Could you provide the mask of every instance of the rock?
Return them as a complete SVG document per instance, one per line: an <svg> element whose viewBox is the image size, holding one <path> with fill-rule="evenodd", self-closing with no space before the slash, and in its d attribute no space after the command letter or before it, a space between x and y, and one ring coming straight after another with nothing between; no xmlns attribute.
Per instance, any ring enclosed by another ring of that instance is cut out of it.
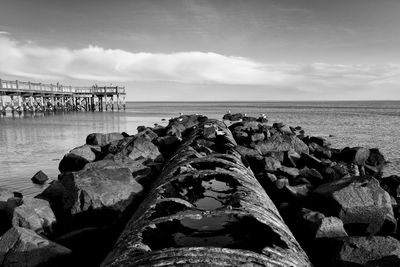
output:
<svg viewBox="0 0 400 267"><path fill-rule="evenodd" d="M264 166L265 171L270 172L275 172L282 167L280 161L272 157L264 157Z"/></svg>
<svg viewBox="0 0 400 267"><path fill-rule="evenodd" d="M137 137L144 137L148 139L150 141L156 140L155 139L159 136L150 128L146 127L146 128L139 132L136 136Z"/></svg>
<svg viewBox="0 0 400 267"><path fill-rule="evenodd" d="M348 236L343 226L343 222L339 218L331 216L332 217L325 217L321 219L318 226L315 234L315 238L335 238L346 237Z"/></svg>
<svg viewBox="0 0 400 267"><path fill-rule="evenodd" d="M323 147L315 143L310 143L309 146L310 152L312 152L316 157L321 158L325 158L329 159L332 158L332 153L330 149L325 147Z"/></svg>
<svg viewBox="0 0 400 267"><path fill-rule="evenodd" d="M315 189L314 192L318 197L318 202L326 214L331 214L340 218L345 225L346 231L350 234L375 234L379 232L384 232L391 233L395 231L396 225L391 204L391 200L389 194L380 187L378 181L371 177L348 177L340 180L324 184Z"/></svg>
<svg viewBox="0 0 400 267"><path fill-rule="evenodd" d="M264 133L253 133L251 136L251 140L252 142L263 141L265 137Z"/></svg>
<svg viewBox="0 0 400 267"><path fill-rule="evenodd" d="M296 199L300 199L308 196L309 192L310 192L312 187L308 184L304 184L292 186L288 184L285 187L290 195Z"/></svg>
<svg viewBox="0 0 400 267"><path fill-rule="evenodd" d="M98 146L84 145L83 146L77 147L72 150L67 154L64 156L59 165L59 170L61 173L69 171L78 171L82 169L87 163L95 161L96 157L96 153L100 153L101 151L100 147Z"/></svg>
<svg viewBox="0 0 400 267"><path fill-rule="evenodd" d="M134 160L143 158L146 159L150 159L154 160L161 155L161 154L157 146L147 139L141 136L138 136L133 142L133 147L132 152L128 156Z"/></svg>
<svg viewBox="0 0 400 267"><path fill-rule="evenodd" d="M20 227L13 227L0 238L0 258L1 266L8 267L18 267L22 266L31 267L41 266L45 267L60 266L69 266L69 259L71 254L70 250L64 247L46 239L31 230Z"/></svg>
<svg viewBox="0 0 400 267"><path fill-rule="evenodd" d="M325 148L330 146L331 144L325 139L321 137L310 136L309 141L310 143L314 143L321 147L325 147Z"/></svg>
<svg viewBox="0 0 400 267"><path fill-rule="evenodd" d="M308 154L309 152L308 146L295 136L294 135L290 135L275 133L268 139L261 142L257 142L254 146L255 149L259 151L262 155L266 155L271 152L281 152L286 151L293 150L300 154L304 153Z"/></svg>
<svg viewBox="0 0 400 267"><path fill-rule="evenodd" d="M14 193L6 189L2 188L0 188L0 210L5 210L7 206L7 200L14 197Z"/></svg>
<svg viewBox="0 0 400 267"><path fill-rule="evenodd" d="M300 175L298 174L300 173L298 169L297 168L293 168L284 166L281 166L279 169L279 171L285 175L285 176L290 178L294 178Z"/></svg>
<svg viewBox="0 0 400 267"><path fill-rule="evenodd" d="M301 157L297 152L293 150L289 150L284 152L284 162L283 162L285 166L294 167L296 167L298 162L299 162Z"/></svg>
<svg viewBox="0 0 400 267"><path fill-rule="evenodd" d="M134 136L130 136L122 139L113 141L104 147L103 146L103 151L107 152L105 153L116 154L122 154L127 156L132 150L133 148L133 142L135 138Z"/></svg>
<svg viewBox="0 0 400 267"><path fill-rule="evenodd" d="M166 134L180 138L185 134L186 130L191 128L197 125L201 122L207 121L207 117L200 115L183 115L179 117L171 119L169 122L168 126L166 128Z"/></svg>
<svg viewBox="0 0 400 267"><path fill-rule="evenodd" d="M41 170L35 174L31 179L33 183L39 184L43 184L49 179L47 175L42 171Z"/></svg>
<svg viewBox="0 0 400 267"><path fill-rule="evenodd" d="M389 236L372 236L370 237L349 237L342 245L335 261L331 266L379 266L383 267L400 266L400 242L394 238Z"/></svg>
<svg viewBox="0 0 400 267"><path fill-rule="evenodd" d="M380 153L379 149L374 148L370 150L369 156L365 163L365 167L371 172L372 170L372 173L378 173L382 172L382 170L386 162L385 158L381 152Z"/></svg>
<svg viewBox="0 0 400 267"><path fill-rule="evenodd" d="M93 133L88 135L86 139L86 143L87 145L98 146L104 146L113 141L119 140L124 138L124 136L122 134L114 132L115 133L109 133L105 134L101 133Z"/></svg>
<svg viewBox="0 0 400 267"><path fill-rule="evenodd" d="M280 179L276 180L275 184L278 189L282 189L286 187L288 184L289 186L289 182L287 178L278 178Z"/></svg>
<svg viewBox="0 0 400 267"><path fill-rule="evenodd" d="M46 200L33 198L29 197L23 197L21 205L16 207L10 211L11 215L11 224L16 227L23 227L34 231L40 234L51 234L53 231L53 226L55 225L56 221L55 215L50 207L50 205Z"/></svg>
<svg viewBox="0 0 400 267"><path fill-rule="evenodd" d="M386 177L380 180L380 184L382 188L388 192L391 196L396 197L394 198L400 197L400 176L395 175L391 175L393 176Z"/></svg>
<svg viewBox="0 0 400 267"><path fill-rule="evenodd" d="M337 165L330 167L331 166L327 166L323 168L322 167L321 173L326 180L330 182L330 181L334 181L339 180L344 177L348 175L348 173L345 167L341 165Z"/></svg>
<svg viewBox="0 0 400 267"><path fill-rule="evenodd" d="M309 181L314 185L319 185L323 183L324 177L315 169L310 169L306 167L299 171L299 175L305 178Z"/></svg>
<svg viewBox="0 0 400 267"><path fill-rule="evenodd" d="M142 193L143 188L133 177L129 168L121 167L111 162L108 162L98 168L91 166L79 172L65 173L59 176L59 180L54 182L36 197L48 200L56 214L76 214L91 210L102 209L112 210L118 213L122 213L134 199Z"/></svg>
<svg viewBox="0 0 400 267"><path fill-rule="evenodd" d="M244 144L248 143L249 136L248 133L244 132L245 131L241 131L239 132L235 132L234 136L236 141L240 144Z"/></svg>
<svg viewBox="0 0 400 267"><path fill-rule="evenodd" d="M346 148L341 151L338 156L337 160L347 163L353 163L357 165L365 165L365 164L368 159L370 155L370 150L366 148L360 147L354 147L352 148Z"/></svg>
<svg viewBox="0 0 400 267"><path fill-rule="evenodd" d="M217 128L212 124L205 124L204 127L203 133L202 133L204 138L207 140L215 140L217 132Z"/></svg>
<svg viewBox="0 0 400 267"><path fill-rule="evenodd" d="M265 175L267 180L268 180L269 183L275 183L277 180L277 178L275 174L270 173L266 173Z"/></svg>
<svg viewBox="0 0 400 267"><path fill-rule="evenodd" d="M321 160L320 160L313 156L306 153L302 153L301 156L301 160L300 158L301 165L305 166L309 168L314 168L318 170L322 169L324 166L324 165Z"/></svg>
<svg viewBox="0 0 400 267"><path fill-rule="evenodd" d="M225 114L223 117L223 120L236 121L237 121L241 120L244 116L244 115L240 113L233 114L227 113L229 114Z"/></svg>

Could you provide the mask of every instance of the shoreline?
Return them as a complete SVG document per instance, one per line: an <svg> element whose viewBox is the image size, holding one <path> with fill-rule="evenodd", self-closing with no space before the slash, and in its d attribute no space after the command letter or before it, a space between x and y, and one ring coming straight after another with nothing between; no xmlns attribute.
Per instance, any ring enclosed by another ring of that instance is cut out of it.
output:
<svg viewBox="0 0 400 267"><path fill-rule="evenodd" d="M397 236L396 189L400 184L400 176L382 177L382 170L385 160L379 150L356 147L340 149L332 148L327 140L321 137L308 136L301 127L292 127L279 123L269 123L267 117L250 117L243 114L224 114L225 126L219 122L200 115L184 115L170 120L167 126L158 125L153 127L140 126L136 135L130 135L124 132L104 134L94 133L87 136L86 144L75 148L65 155L59 164L60 176L34 198L2 190L1 210L11 215L10 230L3 229L8 238L34 236L38 234L54 243L59 252L43 249L47 253L52 253L57 262L84 263L88 266L111 266L122 255L133 253L129 244L124 250L126 234L131 235L132 224L153 223L166 220L164 212L182 222L194 216L207 217L209 213L223 222L233 209L236 215L245 203L259 207L255 198L241 199L239 192L244 184L250 188L254 185L262 190L273 206L284 220L283 228L288 227L293 234L294 242L298 242L306 254L299 258L300 252L292 259L281 259L310 266L309 259L315 266L328 257L334 265L347 259L362 261L356 249L345 255L340 251L333 251L332 242L339 242L343 250L355 242L360 246L374 246L377 241L384 247L394 245L400 247L400 241L389 236ZM138 242L136 247L147 246L155 253L160 249L181 246L188 248L199 246L236 247L255 252L254 256L264 263L271 261L269 257L249 247L248 235L223 241L218 237L218 231L223 231L230 235L236 235L236 231L226 227L211 233L202 241L189 231L171 232L171 236L180 236L171 243L163 243L163 225L156 223L161 232L150 230L148 239L140 239L146 232L129 238ZM202 176L212 170L216 171L213 177L221 177L211 183L200 183L184 189L190 181L180 180L193 174ZM234 168L244 169L231 177L238 178L248 172L253 182L235 181L224 177L233 170L230 161L240 164ZM34 177L36 183L47 183L48 177L39 171ZM233 249L236 258L232 259L232 264L242 262L244 254ZM365 200L358 203L356 210L350 205L361 194ZM206 249L199 252L205 260L213 250ZM160 211L154 209L153 203L166 203ZM141 214L149 214L148 222L139 222ZM170 252L176 256L185 250L174 249ZM332 255L320 250L321 242ZM108 240L99 248L99 237ZM231 225L240 224L242 220L232 219ZM362 236L381 236L365 241ZM251 216L262 221L256 214L236 216ZM290 242L279 233L282 242ZM132 256L131 260L141 262L140 258ZM336 201L336 208L331 208L332 201ZM49 264L45 258L41 258L42 263ZM289 255L292 246L287 243ZM204 225L212 222L205 218ZM161 184L165 188L158 193ZM353 224L366 226L355 228ZM38 209L47 211L37 214ZM249 229L260 226L248 225ZM15 253L7 256L13 259ZM223 210L229 213L218 213Z"/></svg>

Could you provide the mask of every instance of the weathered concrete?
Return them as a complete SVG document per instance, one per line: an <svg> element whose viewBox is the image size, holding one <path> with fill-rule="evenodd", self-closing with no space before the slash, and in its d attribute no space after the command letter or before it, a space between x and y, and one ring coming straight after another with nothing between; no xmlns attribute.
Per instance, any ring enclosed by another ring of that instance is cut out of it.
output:
<svg viewBox="0 0 400 267"><path fill-rule="evenodd" d="M129 222L113 249L101 266L173 266L177 265L194 266L241 266L245 265L264 266L312 266L307 257L283 221L275 206L256 179L252 171L243 164L240 154L235 150L236 144L231 133L222 122L210 120L190 126L195 129L185 139L170 159L148 195Z"/></svg>

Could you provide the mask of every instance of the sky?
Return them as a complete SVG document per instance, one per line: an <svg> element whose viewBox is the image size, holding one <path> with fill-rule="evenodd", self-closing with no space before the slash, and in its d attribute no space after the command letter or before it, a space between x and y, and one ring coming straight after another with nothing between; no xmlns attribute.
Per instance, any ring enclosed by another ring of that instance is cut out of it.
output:
<svg viewBox="0 0 400 267"><path fill-rule="evenodd" d="M394 0L156 0L0 0L0 78L27 81L36 81L69 85L118 85L126 87L129 101L258 101L281 100L289 101L314 100L400 100L400 1Z"/></svg>

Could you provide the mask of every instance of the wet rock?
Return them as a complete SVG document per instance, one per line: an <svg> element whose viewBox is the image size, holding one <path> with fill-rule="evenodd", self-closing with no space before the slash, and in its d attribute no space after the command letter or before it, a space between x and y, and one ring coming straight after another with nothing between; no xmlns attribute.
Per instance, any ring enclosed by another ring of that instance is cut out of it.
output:
<svg viewBox="0 0 400 267"><path fill-rule="evenodd" d="M333 262L332 266L388 266L400 266L400 242L392 237L386 236L372 236L370 237L349 237L342 245L335 261Z"/></svg>
<svg viewBox="0 0 400 267"><path fill-rule="evenodd" d="M98 168L93 168L90 166L82 171L65 173L59 176L58 181L54 182L40 194L36 197L48 200L56 214L76 214L91 210L106 209L112 210L118 213L122 213L133 200L141 194L143 188L132 176L130 169L110 163Z"/></svg>
<svg viewBox="0 0 400 267"><path fill-rule="evenodd" d="M47 175L42 171L41 170L35 174L31 179L33 183L39 184L43 184L49 179Z"/></svg>
<svg viewBox="0 0 400 267"><path fill-rule="evenodd" d="M69 266L69 262L71 251L64 247L46 239L31 230L20 227L13 227L0 238L0 258L1 266L8 267L18 267L22 266L31 267L41 266L45 267L58 266Z"/></svg>
<svg viewBox="0 0 400 267"><path fill-rule="evenodd" d="M34 231L40 234L52 234L54 225L56 223L56 219L54 214L51 208L49 203L45 200L28 197L24 197L21 204L10 211L12 217L11 222L13 226L18 227L23 227Z"/></svg>
<svg viewBox="0 0 400 267"><path fill-rule="evenodd" d="M301 157L297 152L293 150L289 150L284 152L284 158L283 163L285 166L292 167L297 167L298 162L300 161Z"/></svg>
<svg viewBox="0 0 400 267"><path fill-rule="evenodd" d="M371 177L350 177L324 184L315 189L314 192L322 202L319 202L325 214L330 214L339 217L345 225L346 231L350 234L374 234L381 232L392 233L396 228L396 222L393 216L393 211L389 194L380 187L378 181Z"/></svg>
<svg viewBox="0 0 400 267"><path fill-rule="evenodd" d="M104 146L113 141L119 140L124 138L124 136L122 134L114 132L115 133L109 133L105 134L101 133L93 133L88 135L86 139L86 143L87 145L98 146Z"/></svg>
<svg viewBox="0 0 400 267"><path fill-rule="evenodd" d="M334 166L327 166L323 168L322 167L321 173L326 180L329 181L334 181L339 180L344 177L348 176L349 173L348 172L346 168L342 165L336 165Z"/></svg>
<svg viewBox="0 0 400 267"><path fill-rule="evenodd" d="M150 141L146 138L139 136L133 142L133 148L129 156L131 158L134 160L141 159L150 159L154 160L158 157L162 155L161 154L157 146L155 145Z"/></svg>
<svg viewBox="0 0 400 267"><path fill-rule="evenodd" d="M87 163L95 161L96 157L96 154L101 152L101 150L99 146L84 145L79 147L75 148L65 155L61 161L58 168L61 173L69 171L78 171L82 169Z"/></svg>
<svg viewBox="0 0 400 267"><path fill-rule="evenodd" d="M202 127L204 127L203 133L203 137L208 140L214 140L216 137L217 132L217 128L212 124L206 124Z"/></svg>

